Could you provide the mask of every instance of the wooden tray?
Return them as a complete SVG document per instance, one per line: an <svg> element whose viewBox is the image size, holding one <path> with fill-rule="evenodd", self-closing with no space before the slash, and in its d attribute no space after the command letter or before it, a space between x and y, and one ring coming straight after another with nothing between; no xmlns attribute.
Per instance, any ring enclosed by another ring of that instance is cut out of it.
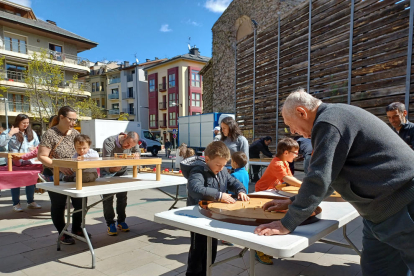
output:
<svg viewBox="0 0 414 276"><path fill-rule="evenodd" d="M165 170L163 170L162 169L161 174L168 175L179 176L183 176L183 174L178 172L165 172ZM146 173L156 173L152 170L154 169L148 168L143 168L139 169L140 174L141 172Z"/></svg>
<svg viewBox="0 0 414 276"><path fill-rule="evenodd" d="M282 185L278 185L275 187L279 194L280 193L282 195L289 196L293 196L297 195L300 188L300 187L293 186L289 186L285 184L280 184ZM346 200L343 200L340 194L336 192L334 192L331 196L325 199L324 201L339 202L343 202Z"/></svg>
<svg viewBox="0 0 414 276"><path fill-rule="evenodd" d="M287 211L270 212L262 210L262 207L265 203L274 199L285 199L287 198L277 196L249 195L250 201L248 202L238 201L234 204L229 204L210 201L199 201L199 207L200 213L210 218L221 221L231 223L254 226L282 219ZM319 220L322 209L318 206L311 216L300 225L303 225L313 223Z"/></svg>

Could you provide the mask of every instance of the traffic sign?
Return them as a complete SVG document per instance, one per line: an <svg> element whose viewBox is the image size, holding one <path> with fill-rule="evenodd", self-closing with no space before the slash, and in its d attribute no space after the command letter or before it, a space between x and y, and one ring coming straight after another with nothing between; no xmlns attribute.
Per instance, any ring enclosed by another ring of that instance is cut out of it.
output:
<svg viewBox="0 0 414 276"><path fill-rule="evenodd" d="M173 134L177 133L177 129L173 129L172 133L173 131Z"/></svg>
<svg viewBox="0 0 414 276"><path fill-rule="evenodd" d="M177 135L175 134L173 134L173 138L176 139Z"/></svg>

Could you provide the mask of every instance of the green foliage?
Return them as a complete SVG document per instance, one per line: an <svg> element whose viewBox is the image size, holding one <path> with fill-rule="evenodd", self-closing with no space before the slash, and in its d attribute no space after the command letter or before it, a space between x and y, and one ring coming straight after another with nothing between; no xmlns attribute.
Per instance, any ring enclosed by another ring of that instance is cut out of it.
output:
<svg viewBox="0 0 414 276"><path fill-rule="evenodd" d="M102 111L97 107L95 102L86 94L87 90L83 83L78 82L78 76L74 75L71 80L65 79L65 73L62 66L52 60L48 52L44 50L39 53L33 53L29 62L28 67L25 73L25 82L27 86L26 95L29 99L31 106L30 114L36 121L47 122L52 115L56 115L62 106L70 106L76 110L79 117L90 117L93 115L97 117L104 117Z"/></svg>
<svg viewBox="0 0 414 276"><path fill-rule="evenodd" d="M3 95L2 93L6 93L8 89L8 88L2 85L0 85L0 97L4 96ZM0 68L4 70L5 58L6 57L1 57L0 60ZM0 75L0 81L5 79L4 76L5 75Z"/></svg>
<svg viewBox="0 0 414 276"><path fill-rule="evenodd" d="M118 120L123 121L128 121L129 119L129 114L127 113L121 113L118 119Z"/></svg>

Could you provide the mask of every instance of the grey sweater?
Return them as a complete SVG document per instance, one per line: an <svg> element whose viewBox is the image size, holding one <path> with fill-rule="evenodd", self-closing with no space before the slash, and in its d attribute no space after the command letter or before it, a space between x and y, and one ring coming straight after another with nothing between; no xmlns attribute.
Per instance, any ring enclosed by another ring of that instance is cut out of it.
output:
<svg viewBox="0 0 414 276"><path fill-rule="evenodd" d="M103 152L102 157L114 157L114 153L129 153L127 154L133 153L140 152L139 146L138 144L134 147L130 149L123 149L122 147L118 147L116 144L116 140L119 134L117 135L111 136L104 140L103 147ZM105 175L110 173L109 170L111 168L101 168L101 174ZM127 165L118 172L117 171L117 175L121 175L125 173L127 169Z"/></svg>
<svg viewBox="0 0 414 276"><path fill-rule="evenodd" d="M322 104L318 109L311 135L312 144L314 151L311 159L308 173L304 179L298 195L293 200L286 215L281 222L288 230L292 231L309 216L323 199L331 194L334 190L341 194L344 199L352 204L362 217L375 223L381 222L395 214L406 205L414 200L414 153L404 141L389 127L382 121L370 113L360 108L343 104Z"/></svg>
<svg viewBox="0 0 414 276"><path fill-rule="evenodd" d="M231 155L235 152L236 152L240 151L245 153L247 157L247 160L249 160L249 147L247 139L243 136L241 135L234 141L233 141L228 137L226 137L224 141L223 141L229 149ZM228 161L227 165L231 165L231 160ZM245 167L247 171L248 167L248 162Z"/></svg>

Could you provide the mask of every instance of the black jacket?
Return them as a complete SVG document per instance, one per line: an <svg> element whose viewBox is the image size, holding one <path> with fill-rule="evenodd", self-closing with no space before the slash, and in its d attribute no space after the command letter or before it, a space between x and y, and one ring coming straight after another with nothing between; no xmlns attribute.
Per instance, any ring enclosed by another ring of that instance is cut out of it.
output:
<svg viewBox="0 0 414 276"><path fill-rule="evenodd" d="M399 132L398 132L394 129L395 132L412 148L414 148L414 124L408 121L404 124L402 124L402 126Z"/></svg>
<svg viewBox="0 0 414 276"><path fill-rule="evenodd" d="M203 158L197 156L193 156L184 160L180 164L181 169L184 176L188 180L187 189L188 189L187 206L196 205L201 200L205 200L218 201L220 197L220 193L224 193L228 190L238 194L241 192L246 193L246 190L240 181L233 177L224 169L216 175L209 168Z"/></svg>
<svg viewBox="0 0 414 276"><path fill-rule="evenodd" d="M266 144L265 146L264 138L259 138L261 139L257 140L250 145L249 150L249 158L260 158L260 152L262 152L265 156L270 157L272 157L272 153L269 150L268 146Z"/></svg>

